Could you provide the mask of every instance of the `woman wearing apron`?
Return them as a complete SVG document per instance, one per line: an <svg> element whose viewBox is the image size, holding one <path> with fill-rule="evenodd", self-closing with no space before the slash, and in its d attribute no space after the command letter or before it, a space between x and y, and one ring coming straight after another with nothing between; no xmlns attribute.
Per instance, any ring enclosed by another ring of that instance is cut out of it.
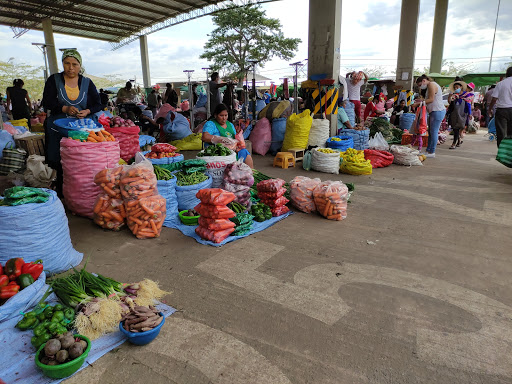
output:
<svg viewBox="0 0 512 384"><path fill-rule="evenodd" d="M63 72L51 75L46 81L43 96L43 105L45 110L49 115L45 121L46 153L46 161L49 166L57 170L57 191L60 196L62 185L62 167L60 161L60 140L66 136L54 123L55 120L69 117L86 118L102 110L100 98L94 83L88 78L83 76L82 58L78 51L73 49L68 49L63 52L62 59L64 70Z"/></svg>

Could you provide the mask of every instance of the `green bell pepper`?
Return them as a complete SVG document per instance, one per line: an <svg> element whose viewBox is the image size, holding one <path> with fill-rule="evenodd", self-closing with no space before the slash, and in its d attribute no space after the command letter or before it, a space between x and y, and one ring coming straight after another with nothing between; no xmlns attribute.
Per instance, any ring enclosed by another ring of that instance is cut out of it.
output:
<svg viewBox="0 0 512 384"><path fill-rule="evenodd" d="M27 313L26 312L25 317L33 318L37 318L37 316L35 312L33 311Z"/></svg>
<svg viewBox="0 0 512 384"><path fill-rule="evenodd" d="M54 312L52 318L51 317L51 322L57 322L57 323L61 321L65 318L64 312L62 310L58 310Z"/></svg>
<svg viewBox="0 0 512 384"><path fill-rule="evenodd" d="M17 279L19 286L20 284L20 289L22 290L34 283L34 279L31 275L27 273L28 274L21 274Z"/></svg>
<svg viewBox="0 0 512 384"><path fill-rule="evenodd" d="M33 333L34 331L34 336L38 337L45 333L46 333L46 327L45 323L40 323L34 328Z"/></svg>
<svg viewBox="0 0 512 384"><path fill-rule="evenodd" d="M66 333L68 331L66 327L60 324L56 327L54 335L58 335Z"/></svg>
<svg viewBox="0 0 512 384"><path fill-rule="evenodd" d="M71 320L73 320L75 317L75 311L71 308L66 308L64 311L64 315L66 319Z"/></svg>
<svg viewBox="0 0 512 384"><path fill-rule="evenodd" d="M46 319L44 312L42 312L38 314L37 317L39 321L45 321Z"/></svg>
<svg viewBox="0 0 512 384"><path fill-rule="evenodd" d="M16 325L17 328L23 331L34 328L39 324L39 320L34 316L29 316L27 315L29 314L25 315L23 319L19 321Z"/></svg>
<svg viewBox="0 0 512 384"><path fill-rule="evenodd" d="M37 349L39 349L40 346L50 340L52 336L50 334L46 333L43 334L39 336L35 336L31 338L31 342L33 346Z"/></svg>
<svg viewBox="0 0 512 384"><path fill-rule="evenodd" d="M48 319L48 320L52 318L53 314L53 309L52 307L48 307L44 310L43 314L44 313L46 319Z"/></svg>
<svg viewBox="0 0 512 384"><path fill-rule="evenodd" d="M55 334L56 334L58 327L60 327L60 324L57 322L52 322L48 325L47 329L48 333Z"/></svg>
<svg viewBox="0 0 512 384"><path fill-rule="evenodd" d="M60 304L56 304L53 308L54 308L54 311L61 311L65 308Z"/></svg>

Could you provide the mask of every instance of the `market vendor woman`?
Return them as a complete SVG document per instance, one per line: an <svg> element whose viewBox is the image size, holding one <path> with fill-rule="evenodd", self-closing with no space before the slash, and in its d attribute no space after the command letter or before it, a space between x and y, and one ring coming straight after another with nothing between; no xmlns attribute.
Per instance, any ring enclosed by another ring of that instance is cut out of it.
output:
<svg viewBox="0 0 512 384"><path fill-rule="evenodd" d="M232 123L228 121L228 109L223 103L217 105L213 113L213 118L206 123L203 128L202 141L208 144L215 144L220 143L231 149L235 150L237 153L237 159L241 159L253 169L253 160L248 150L244 148L240 148L238 140L235 139L236 132Z"/></svg>
<svg viewBox="0 0 512 384"><path fill-rule="evenodd" d="M83 118L90 117L94 114L102 110L100 97L94 84L89 78L82 76L83 70L81 56L77 50L73 49L68 49L63 52L62 59L64 71L50 76L46 81L43 96L43 104L45 111L49 112L49 117L45 120L46 152L46 160L49 166L57 170L57 183L59 192L62 182L62 168L60 162L60 141L64 136L58 129L54 122L55 120L70 117Z"/></svg>

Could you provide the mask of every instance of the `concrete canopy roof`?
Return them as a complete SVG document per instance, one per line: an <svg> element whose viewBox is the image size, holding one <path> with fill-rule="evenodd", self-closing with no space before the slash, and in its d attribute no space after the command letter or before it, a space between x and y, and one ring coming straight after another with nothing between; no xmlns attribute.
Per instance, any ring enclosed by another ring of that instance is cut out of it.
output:
<svg viewBox="0 0 512 384"><path fill-rule="evenodd" d="M122 0L0 0L0 25L10 26L14 33L14 37L18 37L29 30L42 30L42 19L51 18L54 33L58 33L112 42L114 50L135 40L141 35L149 34L176 24L217 12L227 6L240 6L268 2L273 0Z"/></svg>

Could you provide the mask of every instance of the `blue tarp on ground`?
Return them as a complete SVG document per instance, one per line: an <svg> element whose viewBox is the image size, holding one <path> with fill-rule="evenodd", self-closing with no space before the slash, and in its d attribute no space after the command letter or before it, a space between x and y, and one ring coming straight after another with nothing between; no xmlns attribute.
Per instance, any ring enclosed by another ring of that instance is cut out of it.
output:
<svg viewBox="0 0 512 384"><path fill-rule="evenodd" d="M14 327L23 315L19 315L8 320L0 323L0 354L0 379L9 384L56 384L65 379L52 379L45 376L36 366L34 361L35 357L35 351L31 344L32 330L24 331L20 331ZM80 370L88 366L111 350L119 346L127 340L120 331L116 331L93 341L89 354ZM156 307L167 317L177 310L160 302ZM58 301L53 294L46 300L50 303L55 303Z"/></svg>
<svg viewBox="0 0 512 384"><path fill-rule="evenodd" d="M174 220L168 223L167 221L163 224L168 227L180 230L184 235L194 238L198 242L202 244L214 246L219 247L225 244L248 236L261 231L273 225L279 221L294 213L291 210L290 212L263 222L258 222L254 221L254 225L250 232L244 235L240 236L231 236L227 237L224 241L220 243L216 243L206 240L202 239L199 235L196 234L195 229L198 226L189 226L182 223L177 215Z"/></svg>

